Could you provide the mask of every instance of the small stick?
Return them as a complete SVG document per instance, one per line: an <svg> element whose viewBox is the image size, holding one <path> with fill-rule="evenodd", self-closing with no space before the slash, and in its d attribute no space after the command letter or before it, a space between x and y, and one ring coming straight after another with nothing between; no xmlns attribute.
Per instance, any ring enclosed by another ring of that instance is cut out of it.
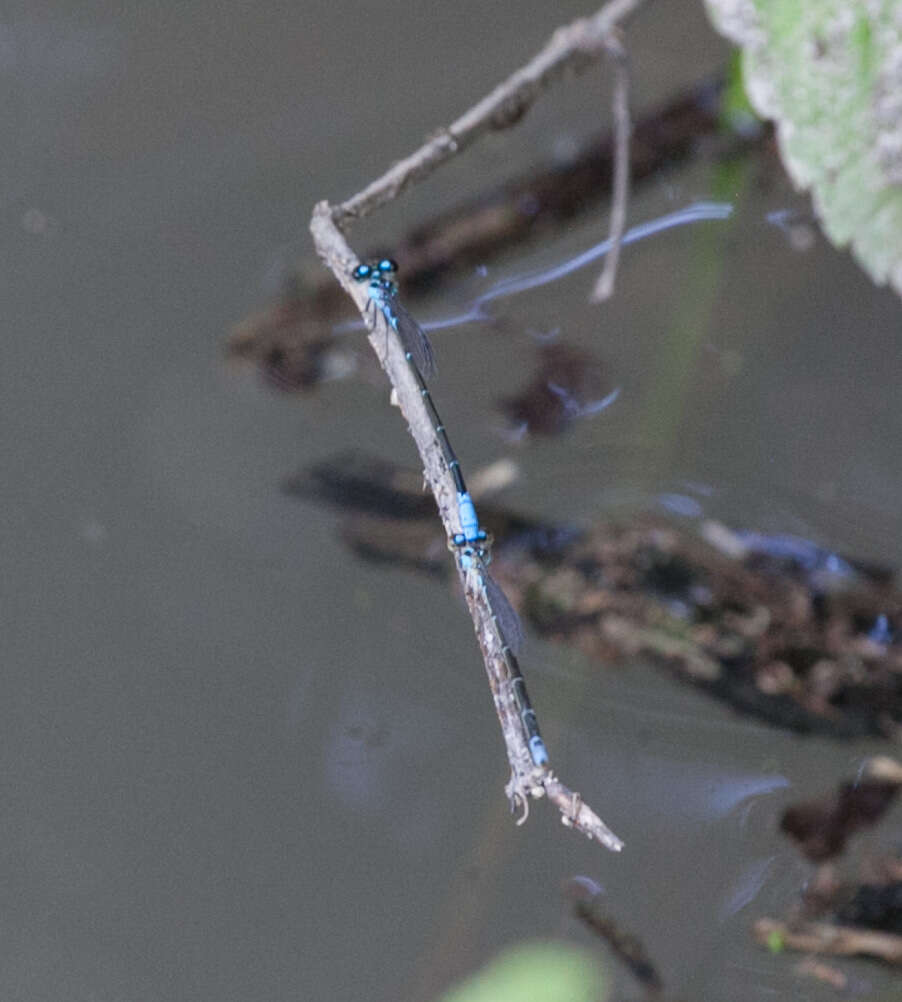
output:
<svg viewBox="0 0 902 1002"><path fill-rule="evenodd" d="M621 247L621 242L626 223L629 194L630 142L632 128L629 110L629 71L628 56L625 48L617 37L612 35L605 44L606 51L612 56L615 69L615 87L612 105L614 116L614 139L615 143L613 193L609 235L611 249L605 260L604 266L590 296L590 302L599 303L609 299L613 293Z"/></svg>

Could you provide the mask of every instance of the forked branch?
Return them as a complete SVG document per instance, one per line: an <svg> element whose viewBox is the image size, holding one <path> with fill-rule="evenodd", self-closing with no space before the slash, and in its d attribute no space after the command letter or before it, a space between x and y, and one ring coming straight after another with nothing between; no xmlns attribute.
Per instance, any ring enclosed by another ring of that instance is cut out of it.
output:
<svg viewBox="0 0 902 1002"><path fill-rule="evenodd" d="M618 131L626 144L629 128L626 114L625 54L614 30L646 0L613 0L594 15L558 29L536 56L444 130L354 196L336 207L321 201L314 209L310 227L318 254L356 304L369 330L369 341L387 375L423 462L426 483L435 497L442 522L449 539L461 531L454 481L444 461L419 389L398 339L377 328L373 310L367 311L368 293L350 274L360 262L343 237L354 221L396 198L405 187L428 176L438 166L464 151L485 133L514 125L548 85L569 69L577 71L607 52L614 54L619 69L615 100L619 102ZM484 589L466 587L466 575L461 571L465 594L483 656L512 772L506 791L513 808L525 819L530 799L546 796L560 809L563 823L616 852L624 844L583 801L581 796L564 785L547 766L533 763L505 666L502 645ZM625 213L626 174L621 170L611 228L616 238L622 232Z"/></svg>

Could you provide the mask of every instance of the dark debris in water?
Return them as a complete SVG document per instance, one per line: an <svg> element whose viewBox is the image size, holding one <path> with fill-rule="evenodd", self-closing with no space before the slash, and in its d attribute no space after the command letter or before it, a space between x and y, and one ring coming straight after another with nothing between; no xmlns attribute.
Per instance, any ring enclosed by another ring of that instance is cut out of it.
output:
<svg viewBox="0 0 902 1002"><path fill-rule="evenodd" d="M736 533L717 523L702 523L698 531L640 515L625 523L600 522L585 532L533 520L479 499L481 521L496 539L492 572L529 628L552 641L572 646L605 664L636 656L648 657L737 710L786 729L841 738L874 736L902 739L902 596L886 570L857 569L853 563L819 551L824 558L797 560L787 557L785 541L768 553L768 537ZM363 556L442 574L450 570L444 539L437 530L432 499L422 493L420 478L364 458L344 455L320 464L292 481L292 490L345 509L344 538Z"/></svg>
<svg viewBox="0 0 902 1002"><path fill-rule="evenodd" d="M627 655L648 655L740 711L789 729L846 737L876 735L899 739L902 722L902 647L887 625L902 622L902 595L881 575L875 579L858 572L829 582L818 572L740 547L727 552L691 531L642 516L625 525L600 524L549 560L516 558L509 566L501 547L495 573L519 603L526 623L548 638L573 645L600 660L615 660ZM729 531L719 525L709 538L720 540Z"/></svg>
<svg viewBox="0 0 902 1002"><path fill-rule="evenodd" d="M902 764L892 758L880 756L867 760L856 779L842 783L835 792L791 806L785 813L780 828L795 840L806 857L818 864L803 886L800 896L785 919L761 918L754 924L755 939L775 951L788 949L828 955L869 957L895 965L902 964L902 856L897 843L889 850L872 847L880 835L875 831L867 852L849 860L843 858L851 837L862 830L879 826L902 785Z"/></svg>
<svg viewBox="0 0 902 1002"><path fill-rule="evenodd" d="M612 388L605 383L603 366L588 352L561 342L542 346L539 350L537 364L531 380L518 394L501 400L498 407L517 432L549 436L563 433L577 418L590 416Z"/></svg>
<svg viewBox="0 0 902 1002"><path fill-rule="evenodd" d="M840 923L876 929L902 937L902 879L883 884L863 884L858 887L851 900L837 911L836 919Z"/></svg>
<svg viewBox="0 0 902 1002"><path fill-rule="evenodd" d="M815 862L821 862L841 854L849 838L858 831L869 828L879 821L896 798L900 783L885 779L866 777L858 780L843 783L835 793L813 800L793 805L784 812L780 825L781 830L795 841L807 858Z"/></svg>

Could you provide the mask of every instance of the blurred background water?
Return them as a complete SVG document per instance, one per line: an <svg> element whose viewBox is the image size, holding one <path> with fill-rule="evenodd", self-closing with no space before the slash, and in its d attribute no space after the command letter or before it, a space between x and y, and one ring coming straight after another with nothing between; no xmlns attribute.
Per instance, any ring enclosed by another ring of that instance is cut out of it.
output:
<svg viewBox="0 0 902 1002"><path fill-rule="evenodd" d="M442 585L358 562L337 540L335 514L279 493L285 475L351 444L410 465L415 453L383 387L344 381L304 399L274 394L250 371L223 364L226 329L267 297L266 279L283 259L309 252L307 224L315 200L345 198L471 104L533 52L557 25L589 11L582 4L383 3L372 9L339 0L331 4L10 4L0 19L4 367L2 373L4 590L2 919L5 931L0 993L7 1000L428 999L521 937L585 936L566 915L558 887L576 871L604 883L613 912L642 935L672 989L687 998L821 997L749 940L751 919L791 903L807 871L775 827L794 790L830 787L879 744L804 740L746 721L642 665L608 670L533 639L523 661L556 768L627 842L617 857L567 832L541 803L521 829L506 815L505 760L469 621ZM733 201L733 219L674 231L625 250L616 298L601 309L585 303L592 277L586 271L509 304L514 336L468 327L436 335L441 408L468 469L508 453L492 402L519 385L535 347L528 331L555 327L602 358L622 392L614 404L566 435L516 450L523 476L510 500L525 512L578 522L678 493L737 527L802 534L841 552L899 564L902 475L898 301L820 239L801 254L766 214L804 204L780 180L763 183L748 164L725 172L700 162L637 190L629 215L636 222L705 197ZM610 78L601 67L552 90L517 129L489 140L354 233L354 246L387 243L419 218L574 144L606 121ZM676 0L646 9L629 32L638 111L724 64L727 52L694 2ZM538 248L491 263L490 274L561 260L605 234L602 214ZM436 316L457 306L454 288L415 307Z"/></svg>

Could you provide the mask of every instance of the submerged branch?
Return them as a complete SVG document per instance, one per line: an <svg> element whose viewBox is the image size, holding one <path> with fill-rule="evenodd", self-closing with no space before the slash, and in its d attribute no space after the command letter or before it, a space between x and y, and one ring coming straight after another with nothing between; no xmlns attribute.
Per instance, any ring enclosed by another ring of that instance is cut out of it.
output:
<svg viewBox="0 0 902 1002"><path fill-rule="evenodd" d="M865 956L878 959L893 965L902 964L902 936L887 932L813 922L789 924L770 918L761 918L755 922L753 930L755 938L762 945L789 949L810 953L827 954L837 956Z"/></svg>

